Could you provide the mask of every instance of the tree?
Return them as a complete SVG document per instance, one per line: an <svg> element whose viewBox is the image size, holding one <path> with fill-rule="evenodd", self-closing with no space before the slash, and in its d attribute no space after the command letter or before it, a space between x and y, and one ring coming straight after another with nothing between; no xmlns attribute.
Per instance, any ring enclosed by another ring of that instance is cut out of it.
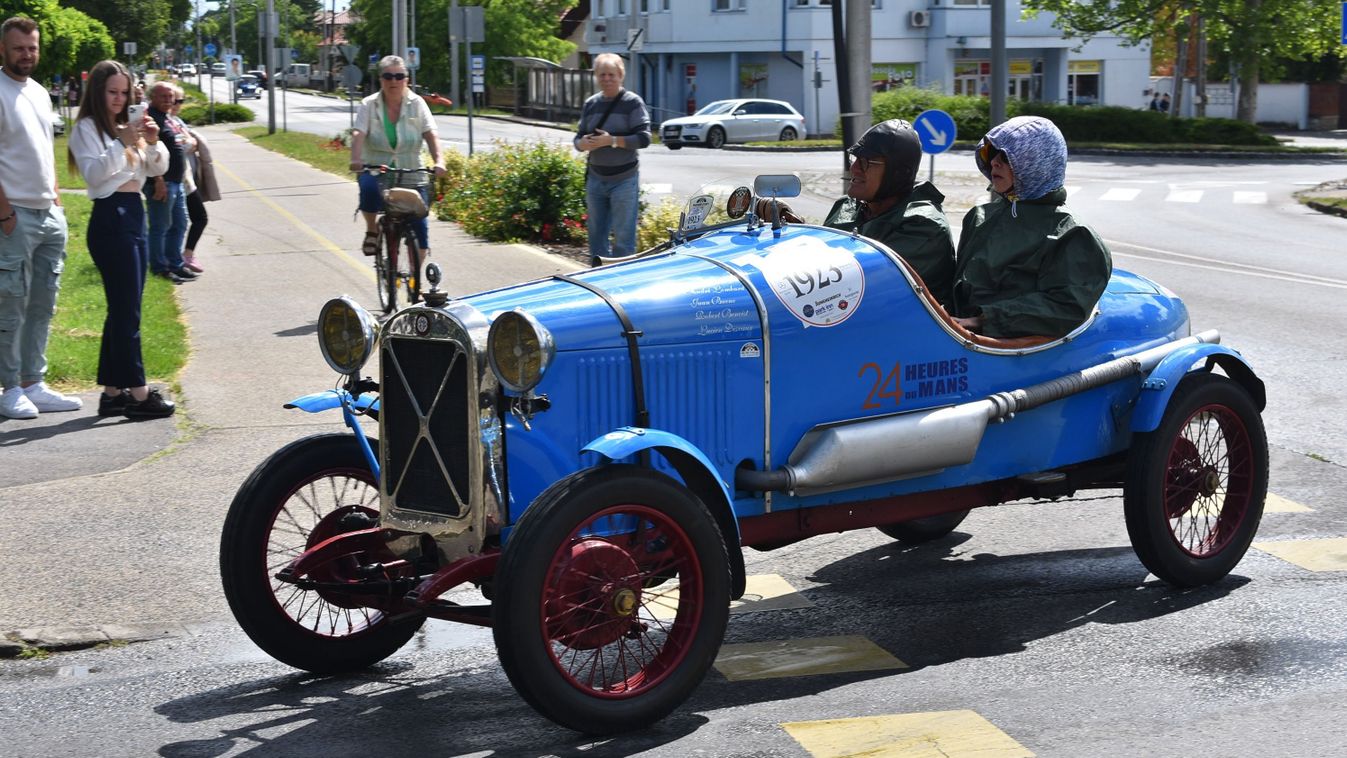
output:
<svg viewBox="0 0 1347 758"><path fill-rule="evenodd" d="M56 0L0 0L0 22L12 16L25 16L38 22L41 48L39 62L33 76L40 80L46 80L57 74L69 76L88 69L100 60L115 57L115 44L105 25L76 9L61 7Z"/></svg>
<svg viewBox="0 0 1347 758"><path fill-rule="evenodd" d="M557 37L561 15L576 4L576 0L486 0L482 2L460 0L459 7L478 5L484 6L485 43L473 46L473 52L486 55L488 80L494 84L504 83L511 66L495 58L503 56L530 56L558 62L574 51L574 44ZM417 45L421 50L421 68L417 74L418 82L439 87L447 85L451 75L450 57L446 33L448 0L417 0ZM347 38L358 45L369 55L388 54L391 50L391 3L387 0L352 0L351 8L362 20L348 29ZM466 65L460 65L460 78L466 82Z"/></svg>
<svg viewBox="0 0 1347 758"><path fill-rule="evenodd" d="M117 0L113 3L106 0L65 0L64 4L102 22L105 26L120 50L121 42L136 42L138 50L136 57L141 60L148 59L154 49L166 40L175 20L172 14L176 8L167 0ZM185 21L184 17L176 20L179 24Z"/></svg>
<svg viewBox="0 0 1347 758"><path fill-rule="evenodd" d="M1237 119L1251 123L1255 121L1257 89L1263 64L1277 59L1324 56L1338 47L1339 3L1335 0L1024 0L1030 14L1045 10L1056 15L1054 25L1069 37L1089 38L1104 32L1117 33L1133 44L1152 39L1167 38L1187 23L1190 14L1198 14L1205 20L1209 50L1227 56L1234 66L1238 81Z"/></svg>

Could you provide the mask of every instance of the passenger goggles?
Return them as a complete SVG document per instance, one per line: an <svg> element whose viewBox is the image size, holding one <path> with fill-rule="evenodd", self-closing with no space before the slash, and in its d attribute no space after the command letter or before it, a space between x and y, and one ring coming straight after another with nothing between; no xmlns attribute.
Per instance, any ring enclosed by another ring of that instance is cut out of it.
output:
<svg viewBox="0 0 1347 758"><path fill-rule="evenodd" d="M977 149L977 153L979 158L984 165L990 165L992 160L999 157L1004 162L1008 162L1004 152L996 147L988 139L984 138Z"/></svg>

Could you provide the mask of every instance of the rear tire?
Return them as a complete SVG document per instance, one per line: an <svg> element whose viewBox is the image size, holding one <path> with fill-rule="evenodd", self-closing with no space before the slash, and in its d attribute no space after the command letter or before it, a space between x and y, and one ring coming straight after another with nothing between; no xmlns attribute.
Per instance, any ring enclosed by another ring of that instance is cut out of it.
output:
<svg viewBox="0 0 1347 758"><path fill-rule="evenodd" d="M1210 583L1225 577L1244 556L1261 520L1268 479L1268 451L1262 418L1247 391L1235 381L1220 375L1205 373L1185 376L1170 399L1161 422L1153 432L1134 434L1124 490L1124 509L1128 533L1137 556L1151 573L1170 584L1186 588Z"/></svg>
<svg viewBox="0 0 1347 758"><path fill-rule="evenodd" d="M676 144L665 144L669 150L676 150L681 149L682 145Z"/></svg>
<svg viewBox="0 0 1347 758"><path fill-rule="evenodd" d="M782 130L779 139L784 142L789 141L796 141L798 138L798 132L792 127L787 127Z"/></svg>

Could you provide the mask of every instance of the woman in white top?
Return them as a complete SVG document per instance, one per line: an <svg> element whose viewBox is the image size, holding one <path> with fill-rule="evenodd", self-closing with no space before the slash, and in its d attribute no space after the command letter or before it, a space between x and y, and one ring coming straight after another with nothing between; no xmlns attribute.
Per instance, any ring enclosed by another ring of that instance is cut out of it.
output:
<svg viewBox="0 0 1347 758"><path fill-rule="evenodd" d="M131 95L132 79L124 64L108 59L92 67L69 146L69 162L84 178L94 205L86 236L90 254L103 279L107 309L102 338L97 381L105 387L99 403L99 416L163 417L172 415L176 407L147 386L141 350L140 324L142 295L148 264L145 213L141 191L145 177L161 175L168 169L168 150L159 140L158 126L139 108L135 119L128 120L128 101Z"/></svg>
<svg viewBox="0 0 1347 758"><path fill-rule="evenodd" d="M364 164L404 168L422 168L421 149L423 141L429 151L435 175L445 174L435 122L428 105L408 87L407 71L404 59L390 54L379 61L380 91L363 99L355 119L351 143L350 170L359 172L360 208L367 228L362 251L367 255L375 255L377 242L376 213L382 209L380 177L361 171ZM427 220L423 218L415 226L418 243L425 258L430 255ZM405 184L415 183L429 207L428 178L424 175L408 175Z"/></svg>

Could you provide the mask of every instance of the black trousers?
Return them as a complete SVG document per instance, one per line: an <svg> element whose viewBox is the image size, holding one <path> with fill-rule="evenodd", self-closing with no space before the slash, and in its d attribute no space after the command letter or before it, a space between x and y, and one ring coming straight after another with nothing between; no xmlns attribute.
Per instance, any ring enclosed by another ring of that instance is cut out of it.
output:
<svg viewBox="0 0 1347 758"><path fill-rule="evenodd" d="M142 355L140 326L142 297L149 261L144 203L140 192L114 192L110 197L95 200L86 238L91 257L102 277L107 306L96 381L101 385L124 388L143 386L146 382Z"/></svg>
<svg viewBox="0 0 1347 758"><path fill-rule="evenodd" d="M208 222L208 215L203 201L198 190L186 196L186 205L190 223L184 249L194 251L201 237Z"/></svg>

